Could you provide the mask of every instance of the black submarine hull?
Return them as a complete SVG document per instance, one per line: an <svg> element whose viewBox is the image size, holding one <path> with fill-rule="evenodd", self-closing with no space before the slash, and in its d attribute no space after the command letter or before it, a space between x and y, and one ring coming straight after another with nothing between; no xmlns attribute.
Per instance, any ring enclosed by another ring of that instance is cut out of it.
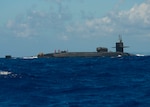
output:
<svg viewBox="0 0 150 107"><path fill-rule="evenodd" d="M58 58L65 57L116 57L131 56L135 56L133 54L118 52L68 52L64 53L54 53L42 54L38 55L38 58L50 58L54 57Z"/></svg>
<svg viewBox="0 0 150 107"><path fill-rule="evenodd" d="M121 36L119 36L119 42L116 42L116 47L115 45L116 51L117 52L109 52L108 49L104 47L100 47L96 48L96 51L98 52L73 52L63 51L59 51L54 53L42 54L44 53L38 54L38 58L45 58L58 57L56 58L63 57L114 57L129 56L135 56L135 55L124 52L124 48L126 48L126 46L124 46L122 40Z"/></svg>

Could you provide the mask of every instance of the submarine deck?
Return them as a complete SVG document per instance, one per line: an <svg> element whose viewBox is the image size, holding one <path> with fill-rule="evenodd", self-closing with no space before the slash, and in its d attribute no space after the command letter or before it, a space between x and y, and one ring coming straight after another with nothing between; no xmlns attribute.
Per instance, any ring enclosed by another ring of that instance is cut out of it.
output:
<svg viewBox="0 0 150 107"><path fill-rule="evenodd" d="M111 57L126 56L134 56L132 54L119 52L68 52L64 53L50 53L46 54L38 55L38 58L46 58L57 57L55 58L60 57Z"/></svg>

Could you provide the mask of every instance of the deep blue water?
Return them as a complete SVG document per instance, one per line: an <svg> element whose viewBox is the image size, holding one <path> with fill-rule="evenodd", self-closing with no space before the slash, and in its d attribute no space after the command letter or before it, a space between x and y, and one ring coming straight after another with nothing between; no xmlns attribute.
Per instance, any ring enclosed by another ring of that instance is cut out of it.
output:
<svg viewBox="0 0 150 107"><path fill-rule="evenodd" d="M145 56L143 57L132 57L110 58L61 58L39 59L5 59L1 58L0 61L0 106L3 107L146 107L150 106L150 56Z"/></svg>

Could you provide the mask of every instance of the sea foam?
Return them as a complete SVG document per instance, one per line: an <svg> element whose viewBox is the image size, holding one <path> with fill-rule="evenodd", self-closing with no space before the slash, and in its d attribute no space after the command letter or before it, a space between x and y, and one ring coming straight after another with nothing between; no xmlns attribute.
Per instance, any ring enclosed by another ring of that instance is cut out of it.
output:
<svg viewBox="0 0 150 107"><path fill-rule="evenodd" d="M140 54L136 54L136 56L146 56L141 54Z"/></svg>
<svg viewBox="0 0 150 107"><path fill-rule="evenodd" d="M0 71L0 75L10 75L11 73L12 72L6 71Z"/></svg>

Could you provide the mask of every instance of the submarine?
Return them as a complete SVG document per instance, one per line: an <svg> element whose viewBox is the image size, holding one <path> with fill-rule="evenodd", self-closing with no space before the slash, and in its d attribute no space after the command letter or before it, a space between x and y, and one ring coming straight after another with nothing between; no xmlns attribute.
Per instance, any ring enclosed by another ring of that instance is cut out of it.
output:
<svg viewBox="0 0 150 107"><path fill-rule="evenodd" d="M108 48L104 47L98 47L96 48L96 52L76 52L60 51L56 52L56 51L53 53L46 53L48 54L41 53L36 56L39 58L54 58L52 57L56 58L69 57L118 57L129 56L133 56L135 55L125 52L124 53L124 48L127 48L127 46L124 46L121 36L119 36L119 40L120 41L116 42L116 46L112 48L116 48L116 52L110 52L109 53Z"/></svg>

